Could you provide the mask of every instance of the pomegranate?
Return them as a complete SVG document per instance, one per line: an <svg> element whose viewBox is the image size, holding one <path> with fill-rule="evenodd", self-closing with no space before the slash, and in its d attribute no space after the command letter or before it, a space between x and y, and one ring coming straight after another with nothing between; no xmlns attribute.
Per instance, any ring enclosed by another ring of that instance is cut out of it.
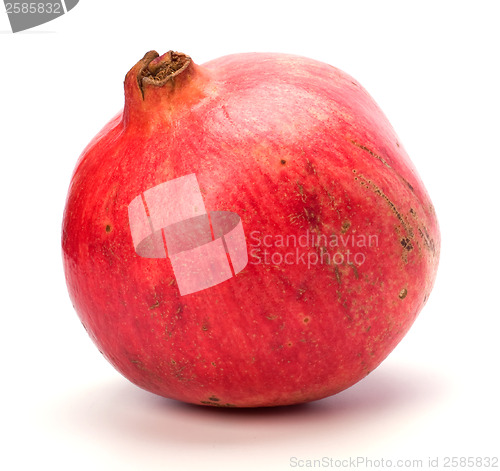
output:
<svg viewBox="0 0 500 471"><path fill-rule="evenodd" d="M377 367L403 338L429 296L435 279L440 249L440 236L436 216L429 195L387 118L360 84L346 73L318 61L286 54L250 53L225 56L198 67L189 56L171 51L161 56L151 50L126 74L124 107L89 144L79 159L70 184L63 220L62 237L63 260L70 298L91 339L114 367L137 386L162 396L196 404L224 407L250 407L287 405L316 400L338 393L356 383Z"/></svg>

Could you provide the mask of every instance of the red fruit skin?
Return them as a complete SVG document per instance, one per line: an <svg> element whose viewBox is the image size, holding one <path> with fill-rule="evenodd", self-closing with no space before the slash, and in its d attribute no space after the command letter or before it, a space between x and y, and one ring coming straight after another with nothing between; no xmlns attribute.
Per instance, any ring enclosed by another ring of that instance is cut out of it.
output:
<svg viewBox="0 0 500 471"><path fill-rule="evenodd" d="M90 336L114 367L137 386L162 396L203 405L246 407L286 405L321 399L347 389L377 367L403 338L426 301L434 283L440 251L440 236L436 216L429 195L387 118L357 80L329 65L298 56L256 53L226 56L197 67L192 61L187 69L161 86L140 87L137 77L141 62L128 73L125 83L126 107L102 129L81 155L71 181L63 221L62 242L64 266L71 301ZM181 297L169 258L145 259L134 252L127 209L134 197L159 184L195 172L207 209L236 212L242 219L250 260L244 270L221 284ZM327 248L343 255L345 263L263 263L257 263L257 241L270 243L269 253L322 253L326 248L280 247L276 236L298 236L306 234L348 236L377 236L377 245ZM348 250L366 256L363 264L345 262Z"/></svg>

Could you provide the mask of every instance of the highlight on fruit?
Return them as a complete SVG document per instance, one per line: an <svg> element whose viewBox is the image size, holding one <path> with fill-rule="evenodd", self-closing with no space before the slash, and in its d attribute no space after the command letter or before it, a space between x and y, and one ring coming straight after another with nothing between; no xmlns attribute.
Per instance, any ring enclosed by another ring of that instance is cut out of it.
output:
<svg viewBox="0 0 500 471"><path fill-rule="evenodd" d="M70 182L62 225L62 254L69 295L82 324L104 357L125 377L139 387L166 398L212 407L269 407L309 402L337 394L362 380L382 362L404 337L427 301L435 281L440 251L440 232L433 204L415 167L389 121L365 89L353 77L328 64L300 56L272 53L246 53L229 55L199 65L187 54L171 51L161 55L151 50L129 70L124 81L125 100L123 109L106 124L80 155Z"/></svg>

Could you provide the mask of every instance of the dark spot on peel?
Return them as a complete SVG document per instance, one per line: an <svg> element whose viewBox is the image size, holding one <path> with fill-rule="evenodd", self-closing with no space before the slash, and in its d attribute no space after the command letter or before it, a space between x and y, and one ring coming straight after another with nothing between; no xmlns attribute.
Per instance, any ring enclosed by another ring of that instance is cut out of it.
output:
<svg viewBox="0 0 500 471"><path fill-rule="evenodd" d="M359 274L358 269L356 265L352 263L349 264L353 270L355 278L358 280L359 278Z"/></svg>
<svg viewBox="0 0 500 471"><path fill-rule="evenodd" d="M159 304L159 300L155 300L157 301L152 305L149 308L149 310L155 309L155 308L159 307L160 303Z"/></svg>
<svg viewBox="0 0 500 471"><path fill-rule="evenodd" d="M392 168L391 167L384 158L367 147L365 146L360 144L354 140L351 139L350 142L355 146L363 150L373 157L380 161L380 162L388 168Z"/></svg>
<svg viewBox="0 0 500 471"><path fill-rule="evenodd" d="M110 225L106 225L105 230L107 233L111 232L111 227Z"/></svg>
<svg viewBox="0 0 500 471"><path fill-rule="evenodd" d="M400 242L403 248L404 248L409 251L411 251L413 248L413 246L410 240L410 238L402 238Z"/></svg>
<svg viewBox="0 0 500 471"><path fill-rule="evenodd" d="M334 269L335 271L336 279L339 285L341 285L341 280L340 271L337 265L335 265L335 269Z"/></svg>
<svg viewBox="0 0 500 471"><path fill-rule="evenodd" d="M341 233L344 234L348 231L351 226L351 222L347 220L343 222L341 228Z"/></svg>
<svg viewBox="0 0 500 471"><path fill-rule="evenodd" d="M309 174L316 174L316 169L314 165L311 161L307 160L306 169Z"/></svg>
<svg viewBox="0 0 500 471"><path fill-rule="evenodd" d="M304 287L300 287L299 289L298 287L296 298L298 300L302 300L303 297L307 290L308 289Z"/></svg>
<svg viewBox="0 0 500 471"><path fill-rule="evenodd" d="M407 234L410 239L412 239L414 235L413 228L406 220L402 215L395 205L380 188L369 180L369 179L364 182L359 182L363 185L366 185L366 189L371 189L374 193L384 199L387 204L392 211L400 222L403 228Z"/></svg>
<svg viewBox="0 0 500 471"><path fill-rule="evenodd" d="M404 299L407 295L407 289L405 288L403 288L400 292L398 296L399 296L400 299Z"/></svg>
<svg viewBox="0 0 500 471"><path fill-rule="evenodd" d="M317 194L313 192L307 192L302 185L297 184L296 200L293 204L291 213L288 217L291 224L298 227L311 230L316 230L322 225L322 204Z"/></svg>

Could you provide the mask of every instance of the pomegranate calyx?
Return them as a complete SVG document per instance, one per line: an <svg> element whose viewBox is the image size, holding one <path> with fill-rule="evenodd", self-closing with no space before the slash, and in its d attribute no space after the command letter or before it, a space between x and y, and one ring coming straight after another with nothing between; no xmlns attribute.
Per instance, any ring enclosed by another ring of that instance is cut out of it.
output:
<svg viewBox="0 0 500 471"><path fill-rule="evenodd" d="M152 85L160 87L164 85L167 81L171 80L176 76L180 74L188 67L191 62L191 58L185 54L172 51L169 51L161 56L160 56L154 51L152 51L145 56L145 59L151 57L151 59L147 65L141 69L140 73L141 81L140 85L142 90L145 85Z"/></svg>
<svg viewBox="0 0 500 471"><path fill-rule="evenodd" d="M165 117L176 110L188 108L203 95L204 84L209 80L209 75L197 66L188 55L171 50L160 56L156 51L151 50L129 70L124 80L125 96L125 104L123 116L123 126L150 126L151 120L144 120L144 113L150 115L154 114ZM165 113L165 105L168 101L170 113Z"/></svg>
<svg viewBox="0 0 500 471"><path fill-rule="evenodd" d="M144 88L149 85L161 87L188 68L191 62L191 58L185 54L170 50L161 56L153 50L146 53L142 59L133 67L127 75L126 80L132 75L135 75L139 89L144 100Z"/></svg>

